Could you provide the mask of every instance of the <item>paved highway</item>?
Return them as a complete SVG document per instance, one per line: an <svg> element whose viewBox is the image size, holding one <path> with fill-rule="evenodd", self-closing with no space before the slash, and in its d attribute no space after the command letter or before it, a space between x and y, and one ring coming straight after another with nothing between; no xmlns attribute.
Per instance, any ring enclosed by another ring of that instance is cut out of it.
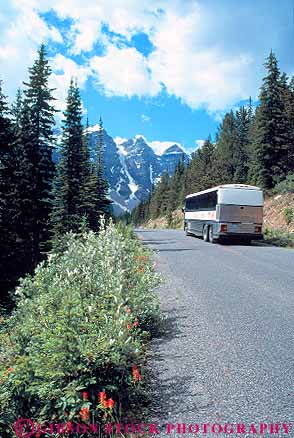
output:
<svg viewBox="0 0 294 438"><path fill-rule="evenodd" d="M253 424L265 423L269 432L271 423L280 423L279 432L272 435L250 433L250 436L294 436L294 250L267 246L220 245L207 243L194 237L186 237L183 231L173 230L141 230L136 231L139 238L155 252L156 269L167 279L158 291L163 312L167 319L167 334L151 342L151 366L153 374L153 420L162 425L169 423L218 424L234 423ZM246 436L242 434L215 433L211 432L194 435L203 437ZM292 427L286 435L281 422L292 422Z"/></svg>

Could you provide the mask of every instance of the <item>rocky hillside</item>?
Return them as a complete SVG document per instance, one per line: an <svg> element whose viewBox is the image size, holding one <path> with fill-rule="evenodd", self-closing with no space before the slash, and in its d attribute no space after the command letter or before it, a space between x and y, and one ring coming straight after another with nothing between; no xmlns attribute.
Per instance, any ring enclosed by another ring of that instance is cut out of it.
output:
<svg viewBox="0 0 294 438"><path fill-rule="evenodd" d="M289 193L287 194L282 194L271 197L265 198L264 211L264 225L271 229L278 230L286 232L294 232L294 193ZM287 223L287 217L289 217L289 223ZM287 215L286 209L290 214ZM291 218L291 210L292 212L292 221Z"/></svg>

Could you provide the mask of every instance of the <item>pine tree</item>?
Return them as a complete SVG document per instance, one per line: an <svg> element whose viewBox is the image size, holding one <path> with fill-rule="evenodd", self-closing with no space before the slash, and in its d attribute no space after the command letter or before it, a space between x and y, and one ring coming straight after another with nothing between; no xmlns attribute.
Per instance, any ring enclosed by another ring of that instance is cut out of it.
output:
<svg viewBox="0 0 294 438"><path fill-rule="evenodd" d="M98 204L97 181L97 175L95 163L91 161L90 152L89 123L87 118L85 133L84 131L83 142L82 156L83 154L82 170L80 186L80 197L81 205L80 214L86 218L89 228L96 232L99 228L98 215L97 208Z"/></svg>
<svg viewBox="0 0 294 438"><path fill-rule="evenodd" d="M248 109L242 105L236 113L236 123L237 135L236 142L234 146L233 159L235 168L233 182L236 183L246 183L248 178L248 165L249 143L249 133L252 115L251 117L251 110L250 105Z"/></svg>
<svg viewBox="0 0 294 438"><path fill-rule="evenodd" d="M1 298L3 298L14 282L14 276L13 261L16 250L15 246L16 238L15 232L12 224L15 213L16 207L14 200L14 184L13 186L14 169L13 165L14 153L12 145L13 133L12 124L10 118L10 112L8 106L6 97L3 93L2 88L2 81L0 81L0 289Z"/></svg>
<svg viewBox="0 0 294 438"><path fill-rule="evenodd" d="M97 181L97 193L98 197L97 210L97 214L99 218L102 214L107 220L110 216L110 201L108 197L108 189L109 191L108 183L104 175L104 166L103 162L104 148L104 131L102 119L100 116L99 124L98 139L96 147L96 151Z"/></svg>
<svg viewBox="0 0 294 438"><path fill-rule="evenodd" d="M216 175L219 183L233 183L236 170L236 155L237 133L237 126L235 117L233 111L230 112L226 114L222 123L220 127L219 132L218 138L216 146Z"/></svg>
<svg viewBox="0 0 294 438"><path fill-rule="evenodd" d="M66 101L67 106L64 115L62 130L62 139L60 155L60 159L57 168L57 174L54 180L54 185L53 194L54 198L53 203L53 211L51 217L54 235L57 238L66 232L71 231L77 232L79 229L83 220L83 214L87 214L88 204L84 197L88 189L87 185L89 177L89 154L83 138L82 111L82 105L78 87L71 79Z"/></svg>
<svg viewBox="0 0 294 438"><path fill-rule="evenodd" d="M51 198L52 184L55 169L52 158L53 144L53 139L52 130L54 123L54 115L56 111L53 106L54 99L52 94L54 90L49 88L49 78L51 73L51 69L47 59L44 45L40 46L37 59L29 70L29 81L23 84L27 87L24 92L25 96L24 103L29 108L30 124L30 141L32 148L30 158L32 166L32 184L33 196L31 200L32 246L32 260L35 265L39 261L41 257L40 253L48 250L48 240L50 236L50 225L49 218L52 202Z"/></svg>
<svg viewBox="0 0 294 438"><path fill-rule="evenodd" d="M294 171L294 76L288 85L288 80L287 76L284 72L281 76L281 87L283 104L284 108L283 121L283 126L285 145L285 151L283 163L283 167L285 174L289 173Z"/></svg>
<svg viewBox="0 0 294 438"><path fill-rule="evenodd" d="M255 150L256 156L255 181L261 186L265 188L271 188L278 182L285 177L285 156L287 152L285 147L284 116L284 105L282 97L282 89L280 79L280 73L276 57L272 51L266 61L265 65L268 71L267 75L263 80L259 99L260 104L256 111L255 128L255 136L253 146Z"/></svg>

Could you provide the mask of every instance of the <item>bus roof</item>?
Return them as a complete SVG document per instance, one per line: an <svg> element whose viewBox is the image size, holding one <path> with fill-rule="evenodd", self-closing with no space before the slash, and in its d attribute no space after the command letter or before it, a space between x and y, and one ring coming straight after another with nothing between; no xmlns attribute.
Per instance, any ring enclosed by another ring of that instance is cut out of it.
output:
<svg viewBox="0 0 294 438"><path fill-rule="evenodd" d="M217 191L220 189L238 189L257 190L262 190L262 189L256 186L254 186L243 184L224 184L206 190L195 193L188 195L187 195L185 199L203 194L212 192Z"/></svg>

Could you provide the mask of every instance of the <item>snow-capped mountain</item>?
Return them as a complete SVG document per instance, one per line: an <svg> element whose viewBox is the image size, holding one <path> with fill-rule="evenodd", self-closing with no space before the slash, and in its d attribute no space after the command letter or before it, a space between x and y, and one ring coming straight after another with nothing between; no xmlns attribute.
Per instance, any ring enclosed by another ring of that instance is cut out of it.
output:
<svg viewBox="0 0 294 438"><path fill-rule="evenodd" d="M153 186L164 172L173 174L177 163L181 160L188 161L188 155L179 146L175 144L171 146L161 155L157 155L141 135L128 140L117 142L104 130L104 161L105 175L109 183L110 189L110 196L113 202L113 210L115 215L119 215L134 208L137 204L148 196ZM95 159L95 153L98 136L98 127L97 125L88 129L92 159Z"/></svg>

